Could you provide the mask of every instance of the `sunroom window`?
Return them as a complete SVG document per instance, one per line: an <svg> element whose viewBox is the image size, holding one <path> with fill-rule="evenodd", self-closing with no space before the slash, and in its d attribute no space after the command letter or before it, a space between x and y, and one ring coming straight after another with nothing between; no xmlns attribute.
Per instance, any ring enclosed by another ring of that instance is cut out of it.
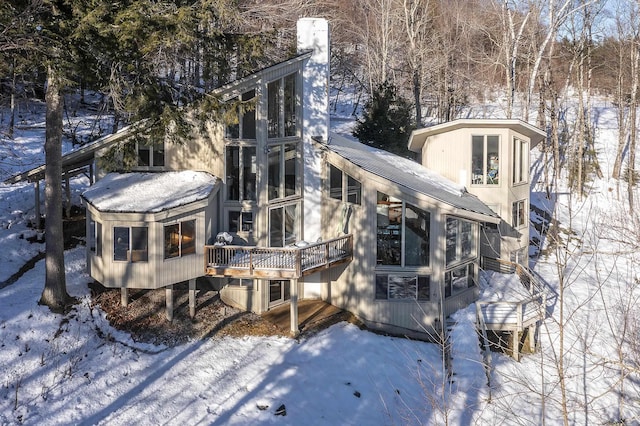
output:
<svg viewBox="0 0 640 426"><path fill-rule="evenodd" d="M500 161L499 154L499 136L495 135L474 135L472 138L472 184L477 185L498 185L500 177L499 174L500 169L499 166Z"/></svg>
<svg viewBox="0 0 640 426"><path fill-rule="evenodd" d="M227 200L240 201L247 200L254 201L256 198L256 183L257 179L256 168L256 146L234 146L228 145L226 148L226 157L225 161L227 181Z"/></svg>
<svg viewBox="0 0 640 426"><path fill-rule="evenodd" d="M403 201L379 192L378 191L377 211L377 265L414 266L429 266L429 258L430 213Z"/></svg>
<svg viewBox="0 0 640 426"><path fill-rule="evenodd" d="M407 300L430 301L430 276L386 274L380 274L376 276L376 286L375 299L380 300L391 300L398 301Z"/></svg>
<svg viewBox="0 0 640 426"><path fill-rule="evenodd" d="M474 258L477 251L477 224L471 221L466 220L454 217L447 217L446 222L446 264L450 265Z"/></svg>
<svg viewBox="0 0 640 426"><path fill-rule="evenodd" d="M196 229L195 220L188 220L164 226L164 258L166 259L184 256L190 254L194 254L196 250L195 240L196 236Z"/></svg>
<svg viewBox="0 0 640 426"><path fill-rule="evenodd" d="M148 259L148 227L113 227L114 245L114 261L141 262L146 262Z"/></svg>

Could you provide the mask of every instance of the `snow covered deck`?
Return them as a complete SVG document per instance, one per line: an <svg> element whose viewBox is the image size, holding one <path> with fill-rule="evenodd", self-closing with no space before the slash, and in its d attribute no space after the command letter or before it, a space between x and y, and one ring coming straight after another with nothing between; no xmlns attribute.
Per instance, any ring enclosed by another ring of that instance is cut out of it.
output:
<svg viewBox="0 0 640 426"><path fill-rule="evenodd" d="M205 245L205 274L209 276L241 278L296 279L312 273L351 261L353 257L353 239L351 235L341 237L326 241L302 246L276 247L226 246Z"/></svg>

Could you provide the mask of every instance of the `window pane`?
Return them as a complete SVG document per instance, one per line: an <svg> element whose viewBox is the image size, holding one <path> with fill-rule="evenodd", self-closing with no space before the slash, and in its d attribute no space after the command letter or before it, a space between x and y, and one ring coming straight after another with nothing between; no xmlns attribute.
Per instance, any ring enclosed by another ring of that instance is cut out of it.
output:
<svg viewBox="0 0 640 426"><path fill-rule="evenodd" d="M226 183L228 199L231 200L240 200L240 195L239 191L240 185L240 148L236 146L226 146L226 159L227 181Z"/></svg>
<svg viewBox="0 0 640 426"><path fill-rule="evenodd" d="M429 234L430 214L427 212L409 204L406 204L405 211L405 266L428 266L429 262Z"/></svg>
<svg viewBox="0 0 640 426"><path fill-rule="evenodd" d="M181 223L181 255L195 254L196 250L196 231L195 220L190 220Z"/></svg>
<svg viewBox="0 0 640 426"><path fill-rule="evenodd" d="M178 257L180 253L179 243L180 241L179 228L179 224L172 224L164 227L164 259Z"/></svg>
<svg viewBox="0 0 640 426"><path fill-rule="evenodd" d="M114 261L125 261L129 260L128 255L130 245L129 242L129 227L114 227Z"/></svg>
<svg viewBox="0 0 640 426"><path fill-rule="evenodd" d="M404 277L392 275L389 275L388 282L388 292L390 300L394 299L397 300L416 299L417 293L417 277Z"/></svg>
<svg viewBox="0 0 640 426"><path fill-rule="evenodd" d="M296 190L297 164L297 143L290 143L285 145L284 160L285 196L295 195L297 191Z"/></svg>
<svg viewBox="0 0 640 426"><path fill-rule="evenodd" d="M284 224L285 238L284 245L289 245L295 243L298 239L297 232L298 228L297 205L293 204L294 205L288 205L284 207L285 217L284 215L285 220Z"/></svg>
<svg viewBox="0 0 640 426"><path fill-rule="evenodd" d="M268 137L271 138L279 137L281 133L280 129L281 125L280 120L280 80L276 80L276 81L269 83L267 88L268 94L268 105L267 109L268 119Z"/></svg>
<svg viewBox="0 0 640 426"><path fill-rule="evenodd" d="M281 197L280 192L280 146L271 146L268 156L268 200L276 199Z"/></svg>
<svg viewBox="0 0 640 426"><path fill-rule="evenodd" d="M96 256L101 257L102 253L102 225L100 222L96 222L95 238L96 250Z"/></svg>
<svg viewBox="0 0 640 426"><path fill-rule="evenodd" d="M426 276L418 276L418 295L417 297L419 301L426 301L430 300L430 278Z"/></svg>
<svg viewBox="0 0 640 426"><path fill-rule="evenodd" d="M401 265L401 238L402 202L382 193L378 193L377 216L377 263L384 265Z"/></svg>
<svg viewBox="0 0 640 426"><path fill-rule="evenodd" d="M296 95L295 91L296 81L296 74L288 75L284 80L284 122L285 126L284 131L284 136L296 136Z"/></svg>
<svg viewBox="0 0 640 426"><path fill-rule="evenodd" d="M242 138L247 139L256 139L256 110L254 106L249 110L245 110L245 111L241 118L242 124ZM255 98L255 90L251 90L242 94L242 101L245 102Z"/></svg>
<svg viewBox="0 0 640 426"><path fill-rule="evenodd" d="M334 166L330 164L329 169L330 197L338 200L342 200L342 171Z"/></svg>
<svg viewBox="0 0 640 426"><path fill-rule="evenodd" d="M472 223L464 220L460 220L460 235L461 255L461 259L465 259L471 257L474 251L474 227Z"/></svg>
<svg viewBox="0 0 640 426"><path fill-rule="evenodd" d="M347 176L347 198L348 202L356 204L361 204L361 183L355 179L348 175Z"/></svg>
<svg viewBox="0 0 640 426"><path fill-rule="evenodd" d="M386 300L388 297L388 275L376 275L376 284L375 299Z"/></svg>
<svg viewBox="0 0 640 426"><path fill-rule="evenodd" d="M131 230L131 262L146 261L148 260L148 233L146 227L132 227Z"/></svg>
<svg viewBox="0 0 640 426"><path fill-rule="evenodd" d="M238 211L229 211L228 214L228 222L229 232L237 232L240 228L239 219L240 221L240 212Z"/></svg>
<svg viewBox="0 0 640 426"><path fill-rule="evenodd" d="M283 208L275 208L270 210L270 246L275 247L283 247L283 217L282 219L283 212Z"/></svg>
<svg viewBox="0 0 640 426"><path fill-rule="evenodd" d="M138 166L150 166L151 154L151 152L150 147L146 146L139 146L138 149Z"/></svg>
<svg viewBox="0 0 640 426"><path fill-rule="evenodd" d="M244 190L243 199L248 200L256 200L256 147L242 147L243 155L243 170Z"/></svg>
<svg viewBox="0 0 640 426"><path fill-rule="evenodd" d="M164 166L164 143L160 142L153 145L153 166Z"/></svg>
<svg viewBox="0 0 640 426"><path fill-rule="evenodd" d="M457 218L446 218L446 264L449 264L457 260L457 244L458 222Z"/></svg>
<svg viewBox="0 0 640 426"><path fill-rule="evenodd" d="M499 184L499 178L498 174L499 170L499 136L487 136L487 180L487 184Z"/></svg>
<svg viewBox="0 0 640 426"><path fill-rule="evenodd" d="M249 232L253 231L253 216L252 212L242 212L241 216L242 220L242 231L245 232Z"/></svg>
<svg viewBox="0 0 640 426"><path fill-rule="evenodd" d="M96 222L92 220L89 219L89 234L88 238L89 248L90 251L95 252L96 250Z"/></svg>
<svg viewBox="0 0 640 426"><path fill-rule="evenodd" d="M472 136L472 184L484 184L484 136Z"/></svg>

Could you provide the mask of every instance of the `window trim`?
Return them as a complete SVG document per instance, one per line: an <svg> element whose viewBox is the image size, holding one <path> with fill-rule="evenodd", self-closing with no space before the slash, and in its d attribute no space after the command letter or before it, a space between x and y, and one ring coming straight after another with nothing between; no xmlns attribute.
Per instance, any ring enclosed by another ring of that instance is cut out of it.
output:
<svg viewBox="0 0 640 426"><path fill-rule="evenodd" d="M529 180L529 160L528 156L529 150L527 141L518 137L514 136L512 140L512 185L526 184Z"/></svg>

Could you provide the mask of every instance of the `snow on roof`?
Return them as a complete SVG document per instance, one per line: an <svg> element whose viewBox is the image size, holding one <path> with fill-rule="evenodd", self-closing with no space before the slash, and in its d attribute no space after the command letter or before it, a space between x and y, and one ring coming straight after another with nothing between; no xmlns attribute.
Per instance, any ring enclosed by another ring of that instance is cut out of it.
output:
<svg viewBox="0 0 640 426"><path fill-rule="evenodd" d="M177 172L147 173L109 173L81 195L98 210L104 212L155 213L205 199L210 195L218 179L206 172L186 171Z"/></svg>
<svg viewBox="0 0 640 426"><path fill-rule="evenodd" d="M374 148L344 136L333 133L325 147L338 154L352 163L369 172L414 191L425 195L461 209L494 217L499 217L488 206L475 196L467 192L465 187L450 180L416 162L382 150Z"/></svg>

